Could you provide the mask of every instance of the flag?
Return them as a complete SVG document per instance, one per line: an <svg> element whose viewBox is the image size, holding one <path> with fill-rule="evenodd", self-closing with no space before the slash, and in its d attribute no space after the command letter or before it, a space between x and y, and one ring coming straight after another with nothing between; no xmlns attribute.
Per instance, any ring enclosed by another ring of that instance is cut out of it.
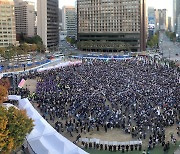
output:
<svg viewBox="0 0 180 154"><path fill-rule="evenodd" d="M18 86L20 88L22 88L24 85L26 81L27 80L22 79Z"/></svg>

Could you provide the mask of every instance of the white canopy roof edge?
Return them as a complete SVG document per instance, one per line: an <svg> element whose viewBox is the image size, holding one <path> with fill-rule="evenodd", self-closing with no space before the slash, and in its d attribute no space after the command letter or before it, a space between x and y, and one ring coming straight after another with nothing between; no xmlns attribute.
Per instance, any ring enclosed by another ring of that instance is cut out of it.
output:
<svg viewBox="0 0 180 154"><path fill-rule="evenodd" d="M21 96L11 95L9 95L8 98L10 100L20 100L21 98Z"/></svg>
<svg viewBox="0 0 180 154"><path fill-rule="evenodd" d="M33 154L35 153L36 154L87 154L87 152L86 152L61 135L42 117L32 105L27 98L23 99L20 98L20 96L10 96L8 97L12 100L18 100L19 104L19 109L24 109L27 111L27 115L34 120L34 127L30 134L26 137L28 142L32 149L32 150L29 151ZM32 151L33 149L34 153Z"/></svg>

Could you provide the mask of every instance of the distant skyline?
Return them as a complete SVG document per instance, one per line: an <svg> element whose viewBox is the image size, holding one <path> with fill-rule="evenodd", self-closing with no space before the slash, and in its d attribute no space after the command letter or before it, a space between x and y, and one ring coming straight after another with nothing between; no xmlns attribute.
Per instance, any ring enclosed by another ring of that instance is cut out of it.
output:
<svg viewBox="0 0 180 154"><path fill-rule="evenodd" d="M173 12L173 0L147 0L147 7L152 6L155 8L160 9L164 9L164 8L168 10L168 16L171 16L172 18ZM61 8L66 5L69 6L73 6L75 5L75 1L77 0L59 0L59 8ZM27 1L31 1L35 2L38 0L25 0Z"/></svg>
<svg viewBox="0 0 180 154"><path fill-rule="evenodd" d="M168 16L171 16L172 18L173 14L173 0L147 0L147 7L150 7L151 6L157 9L167 9L168 11Z"/></svg>

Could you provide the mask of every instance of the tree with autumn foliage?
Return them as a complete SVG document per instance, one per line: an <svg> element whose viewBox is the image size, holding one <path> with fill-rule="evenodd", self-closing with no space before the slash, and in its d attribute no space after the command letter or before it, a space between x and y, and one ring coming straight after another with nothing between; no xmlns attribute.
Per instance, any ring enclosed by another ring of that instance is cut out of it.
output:
<svg viewBox="0 0 180 154"><path fill-rule="evenodd" d="M28 133L30 133L33 128L33 120L28 117L25 110L20 110L14 107L9 107L9 108L2 106L2 103L7 100L8 93L8 89L10 85L8 80L6 79L2 79L4 80L0 80L0 124L0 153L2 154L6 154L10 153L14 150L15 150L23 144L25 137Z"/></svg>
<svg viewBox="0 0 180 154"><path fill-rule="evenodd" d="M1 79L0 82L0 104L1 104L7 100L8 92L9 87L10 89L10 83L8 79Z"/></svg>
<svg viewBox="0 0 180 154"><path fill-rule="evenodd" d="M4 86L0 85L0 104L1 104L7 100L8 91L7 90Z"/></svg>

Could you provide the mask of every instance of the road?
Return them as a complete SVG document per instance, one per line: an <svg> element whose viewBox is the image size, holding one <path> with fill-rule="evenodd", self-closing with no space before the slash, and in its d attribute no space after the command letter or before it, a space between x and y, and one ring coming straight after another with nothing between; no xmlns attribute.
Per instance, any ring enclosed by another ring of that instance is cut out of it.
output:
<svg viewBox="0 0 180 154"><path fill-rule="evenodd" d="M174 61L180 61L180 43L175 42L175 43L171 41L170 40L165 34L164 32L160 32L159 40L160 40L159 46L160 50L160 53L161 51L163 53L163 57Z"/></svg>

